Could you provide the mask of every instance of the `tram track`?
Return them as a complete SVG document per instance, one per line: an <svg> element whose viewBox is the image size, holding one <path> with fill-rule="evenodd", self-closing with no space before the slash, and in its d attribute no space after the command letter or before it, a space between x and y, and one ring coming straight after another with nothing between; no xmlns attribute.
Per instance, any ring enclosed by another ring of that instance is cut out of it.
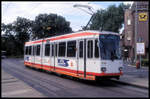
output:
<svg viewBox="0 0 150 99"><path fill-rule="evenodd" d="M41 77L33 75L33 72L32 75L28 74L27 76L25 72L25 71L22 70L15 67L11 68L13 67L9 67L9 69L6 67L4 67L4 71L5 69L6 71L11 73L15 76L22 80L28 84L32 87L38 90L38 91L43 93L47 96L52 96L56 97L54 96L59 96L56 92L61 89L61 90L65 90L67 93L71 94L73 93L71 93L64 88L66 87L64 87L58 83L57 84L51 80L42 78L45 76ZM19 75L23 73L24 73L24 75ZM32 79L35 78L37 79ZM29 71L28 73L30 73ZM59 89L58 87L59 85Z"/></svg>
<svg viewBox="0 0 150 99"><path fill-rule="evenodd" d="M20 72L16 71L15 72L12 68L11 70L9 69L3 68L5 69L3 70L7 69L5 70L12 73L11 74L18 78L22 80L26 83L30 85L32 87L36 89L40 92L44 93L46 94L43 94L47 96L52 94L53 93L54 96L56 94L54 93L53 92L54 91L47 89L47 87L39 83L39 81L38 81L34 79L34 80L29 77L24 75L18 75L18 72L20 74ZM51 93L49 93L50 90ZM22 72L21 71L21 73L22 73ZM32 82L32 83L31 84L31 82Z"/></svg>
<svg viewBox="0 0 150 99"><path fill-rule="evenodd" d="M95 88L95 91L99 92L101 88L102 91L105 92L117 95L119 96L123 94L128 96L128 91L135 91L134 93L135 95L137 91L138 92L141 94L145 94L145 91L141 91L141 89L133 86L128 86L130 85L123 84L109 80L109 82L100 82L81 80L75 80L75 81L71 79L65 79L55 75L51 74L49 78L48 75L49 77L48 73L42 72L36 70L30 69L32 68L27 68L23 66L23 62L17 62L17 60L13 60L13 62L4 61L2 62L9 66L2 66L3 69L9 73L10 73L16 77L22 80L29 85L45 95L49 97L59 97L65 96L63 97L72 96L80 97L83 95L78 92L79 91L74 91L74 89L81 90L78 86L77 88L77 86L82 85L82 88L86 88L87 92L90 92L91 89ZM97 95L97 93L93 93L93 95ZM72 85L75 86L75 87L70 87ZM62 84L64 83L68 83L68 84ZM70 82L71 80L71 83L70 85ZM69 84L70 86L66 86L69 85ZM142 90L144 90L143 88ZM64 82L61 82L62 81Z"/></svg>

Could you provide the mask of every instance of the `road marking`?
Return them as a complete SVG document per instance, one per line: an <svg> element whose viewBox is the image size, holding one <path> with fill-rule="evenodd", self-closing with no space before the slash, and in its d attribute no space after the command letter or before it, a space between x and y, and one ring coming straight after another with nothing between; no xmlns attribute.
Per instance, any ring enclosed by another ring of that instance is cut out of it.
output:
<svg viewBox="0 0 150 99"><path fill-rule="evenodd" d="M18 80L10 80L8 81L0 81L4 84L15 82L18 82Z"/></svg>
<svg viewBox="0 0 150 99"><path fill-rule="evenodd" d="M7 96L20 94L28 92L32 90L33 89L26 89L24 90L19 90L11 92L4 92L3 91L2 96Z"/></svg>

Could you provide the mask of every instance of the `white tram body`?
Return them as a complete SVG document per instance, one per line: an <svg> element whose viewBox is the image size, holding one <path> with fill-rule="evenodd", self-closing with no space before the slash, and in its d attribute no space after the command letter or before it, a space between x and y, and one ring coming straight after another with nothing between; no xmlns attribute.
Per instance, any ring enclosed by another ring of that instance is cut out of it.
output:
<svg viewBox="0 0 150 99"><path fill-rule="evenodd" d="M52 37L42 39L34 41L27 42L26 41L25 46L24 65L45 70L54 72L71 76L83 79L94 80L98 77L112 77L119 78L123 73L122 74L123 63L120 56L120 47L119 42L120 42L118 38L120 38L118 33L108 32L104 32L88 30L87 31L83 31ZM104 37L107 35L108 39ZM113 41L114 37L116 39ZM107 40L110 39L109 41ZM115 51L114 53L112 52Z"/></svg>

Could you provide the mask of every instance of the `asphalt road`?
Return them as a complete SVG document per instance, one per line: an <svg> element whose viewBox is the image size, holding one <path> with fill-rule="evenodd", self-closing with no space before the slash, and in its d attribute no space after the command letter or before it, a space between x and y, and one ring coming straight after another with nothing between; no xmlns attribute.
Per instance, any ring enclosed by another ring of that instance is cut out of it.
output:
<svg viewBox="0 0 150 99"><path fill-rule="evenodd" d="M8 73L14 76L23 81L27 84L41 93L48 97L148 97L148 92L147 90L135 87L134 86L124 85L114 82L110 80L95 82L96 81L91 81L79 80L68 77L60 76L54 73L49 73L34 69L25 67L23 63L23 59L3 59L1 65L3 70Z"/></svg>

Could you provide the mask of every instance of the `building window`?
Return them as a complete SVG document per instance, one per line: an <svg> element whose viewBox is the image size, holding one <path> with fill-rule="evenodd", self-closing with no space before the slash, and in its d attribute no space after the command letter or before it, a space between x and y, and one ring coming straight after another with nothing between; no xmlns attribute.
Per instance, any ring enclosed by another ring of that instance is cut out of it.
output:
<svg viewBox="0 0 150 99"><path fill-rule="evenodd" d="M141 38L140 36L137 41L140 42L144 41L143 40L142 36Z"/></svg>
<svg viewBox="0 0 150 99"><path fill-rule="evenodd" d="M130 31L128 31L127 36L127 40L130 41L131 40L131 36L132 32Z"/></svg>
<svg viewBox="0 0 150 99"><path fill-rule="evenodd" d="M128 19L127 24L130 25L131 25L131 21L132 20Z"/></svg>
<svg viewBox="0 0 150 99"><path fill-rule="evenodd" d="M67 43L67 57L76 57L76 41L70 41L68 42Z"/></svg>

